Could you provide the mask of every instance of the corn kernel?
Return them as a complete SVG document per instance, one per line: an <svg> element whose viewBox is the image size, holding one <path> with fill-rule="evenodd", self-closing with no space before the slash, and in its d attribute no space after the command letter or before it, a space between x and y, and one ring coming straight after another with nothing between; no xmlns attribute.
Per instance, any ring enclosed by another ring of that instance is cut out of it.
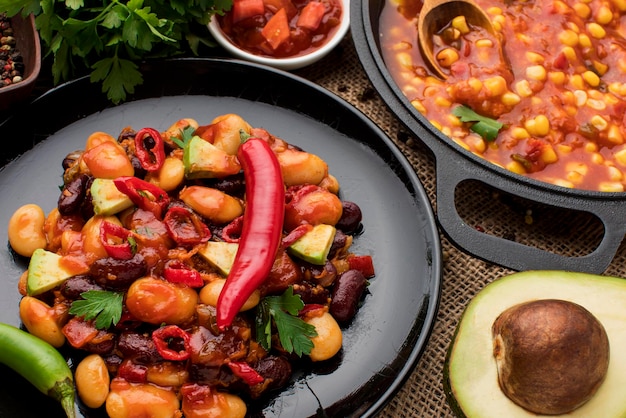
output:
<svg viewBox="0 0 626 418"><path fill-rule="evenodd" d="M575 22L571 21L566 21L565 23L565 27L570 30L578 34L580 33L580 28Z"/></svg>
<svg viewBox="0 0 626 418"><path fill-rule="evenodd" d="M538 53L531 51L527 51L525 55L526 59L530 62L534 64L542 64L545 60L544 56Z"/></svg>
<svg viewBox="0 0 626 418"><path fill-rule="evenodd" d="M572 151L572 147L570 145L562 144L557 144L557 149L560 154L570 153Z"/></svg>
<svg viewBox="0 0 626 418"><path fill-rule="evenodd" d="M602 116L598 115L594 115L590 120L591 125L592 125L599 131L603 131L607 129L608 127L608 123Z"/></svg>
<svg viewBox="0 0 626 418"><path fill-rule="evenodd" d="M530 66L526 68L526 77L533 80L540 81L544 81L546 78L546 70L543 66L539 65L533 65L535 66Z"/></svg>
<svg viewBox="0 0 626 418"><path fill-rule="evenodd" d="M555 84L560 85L564 84L565 80L565 73L561 71L550 71L548 74L548 78L551 82Z"/></svg>
<svg viewBox="0 0 626 418"><path fill-rule="evenodd" d="M572 93L574 94L576 106L581 107L585 105L587 101L588 97L586 91L582 90L576 90Z"/></svg>
<svg viewBox="0 0 626 418"><path fill-rule="evenodd" d="M410 54L406 52L402 52L404 53L400 53L396 54L396 58L400 66L407 69L412 69L413 67L413 63L412 58Z"/></svg>
<svg viewBox="0 0 626 418"><path fill-rule="evenodd" d="M622 180L623 178L623 174L621 170L614 166L609 166L608 169L608 178L612 181L618 182Z"/></svg>
<svg viewBox="0 0 626 418"><path fill-rule="evenodd" d="M491 6L486 10L489 15L493 16L502 15L503 11L500 7L495 6Z"/></svg>
<svg viewBox="0 0 626 418"><path fill-rule="evenodd" d="M599 185L599 190L603 192L623 192L624 190L624 185L618 182L601 182Z"/></svg>
<svg viewBox="0 0 626 418"><path fill-rule="evenodd" d="M572 117L576 115L578 112L577 108L574 106L568 105L563 108L567 115Z"/></svg>
<svg viewBox="0 0 626 418"><path fill-rule="evenodd" d="M577 60L577 57L576 52L573 47L568 46L564 46L561 51L570 62L573 62Z"/></svg>
<svg viewBox="0 0 626 418"><path fill-rule="evenodd" d="M598 23L592 22L587 24L587 30L591 36L597 39L601 39L605 37L606 36L606 32L604 28L600 25Z"/></svg>
<svg viewBox="0 0 626 418"><path fill-rule="evenodd" d="M601 76L605 74L608 70L608 64L595 60L593 62L593 66L596 71L596 73L600 75Z"/></svg>
<svg viewBox="0 0 626 418"><path fill-rule="evenodd" d="M581 47L586 48L590 48L592 47L592 43L591 40L587 34L581 33L583 34L579 34L578 39L578 43Z"/></svg>
<svg viewBox="0 0 626 418"><path fill-rule="evenodd" d="M495 76L486 79L482 82L491 97L500 96L506 92L507 88L506 80L501 76Z"/></svg>
<svg viewBox="0 0 626 418"><path fill-rule="evenodd" d="M550 130L550 123L548 119L545 115L539 115L534 118L525 121L524 126L530 135L535 136L544 136L548 134Z"/></svg>
<svg viewBox="0 0 626 418"><path fill-rule="evenodd" d="M566 179L572 183L577 184L579 184L583 182L584 176L580 173L577 171L571 171L566 173Z"/></svg>
<svg viewBox="0 0 626 418"><path fill-rule="evenodd" d="M461 140L457 138L453 138L454 142L455 142L464 149L468 151L470 151L470 149L468 145L464 142Z"/></svg>
<svg viewBox="0 0 626 418"><path fill-rule="evenodd" d="M569 6L563 2L559 0L557 0L553 2L553 4L554 12L560 14L564 14L569 10Z"/></svg>
<svg viewBox="0 0 626 418"><path fill-rule="evenodd" d="M436 58L439 64L440 65L445 68L450 68L453 64L459 60L459 55L457 50L453 48L445 48L437 53Z"/></svg>
<svg viewBox="0 0 626 418"><path fill-rule="evenodd" d="M617 7L619 11L624 12L626 11L626 0L612 0L612 3Z"/></svg>
<svg viewBox="0 0 626 418"><path fill-rule="evenodd" d="M415 100L411 101L412 106L419 112L422 114L424 114L426 113L426 109L422 102L418 100Z"/></svg>
<svg viewBox="0 0 626 418"><path fill-rule="evenodd" d="M525 129L521 127L512 127L510 131L512 138L517 139L526 139L530 137L530 136L529 132Z"/></svg>
<svg viewBox="0 0 626 418"><path fill-rule="evenodd" d="M606 103L602 100L592 99L588 99L586 103L587 106L595 110L605 110L606 108Z"/></svg>
<svg viewBox="0 0 626 418"><path fill-rule="evenodd" d="M485 152L486 148L486 142L483 138L478 135L470 135L466 138L466 142L472 151L476 153L482 154Z"/></svg>
<svg viewBox="0 0 626 418"><path fill-rule="evenodd" d="M450 128L446 126L440 129L441 131L445 136L452 137L452 132Z"/></svg>
<svg viewBox="0 0 626 418"><path fill-rule="evenodd" d="M567 188L573 188L576 186L570 182L567 181L562 179L555 179L555 180L551 182L555 185Z"/></svg>
<svg viewBox="0 0 626 418"><path fill-rule="evenodd" d="M514 106L521 102L521 100L520 96L512 92L508 91L503 94L501 99L502 103L508 106Z"/></svg>
<svg viewBox="0 0 626 418"><path fill-rule="evenodd" d="M451 107L451 101L444 97L440 96L439 96L435 98L435 101L434 101L437 106L444 107Z"/></svg>
<svg viewBox="0 0 626 418"><path fill-rule="evenodd" d="M559 33L558 38L559 42L564 45L571 46L569 47L574 47L578 45L579 38L577 33L570 29L566 29Z"/></svg>
<svg viewBox="0 0 626 418"><path fill-rule="evenodd" d="M589 170L587 165L583 163L579 162L570 162L566 164L565 170L568 172L576 172L582 175L583 176L587 175L587 174Z"/></svg>
<svg viewBox="0 0 626 418"><path fill-rule="evenodd" d="M470 32L470 29L467 23L465 16L456 16L452 21L452 27L458 30L463 34L466 34Z"/></svg>
<svg viewBox="0 0 626 418"><path fill-rule="evenodd" d="M598 148L597 144L596 144L592 142L586 142L584 146L584 150L587 152L592 153L597 152Z"/></svg>
<svg viewBox="0 0 626 418"><path fill-rule="evenodd" d="M601 5L596 12L595 20L598 24L602 25L606 25L611 22L612 22L613 18L613 14L610 8L605 5Z"/></svg>
<svg viewBox="0 0 626 418"><path fill-rule="evenodd" d="M522 164L516 161L512 161L507 164L506 165L506 169L517 174L522 174L520 175L526 174L526 170Z"/></svg>
<svg viewBox="0 0 626 418"><path fill-rule="evenodd" d="M575 104L576 100L574 93L568 90L562 92L562 101L564 105L571 105Z"/></svg>
<svg viewBox="0 0 626 418"><path fill-rule="evenodd" d="M479 79L475 78L470 78L468 81L468 83L475 93L478 93L482 90L483 84Z"/></svg>
<svg viewBox="0 0 626 418"><path fill-rule="evenodd" d="M576 3L572 6L577 16L581 18L585 19L589 17L591 13L591 9L590 8L587 4L581 2L577 2L579 3Z"/></svg>
<svg viewBox="0 0 626 418"><path fill-rule="evenodd" d="M571 76L570 77L570 84L575 88L580 90L584 89L584 82L582 76L579 74L575 74Z"/></svg>
<svg viewBox="0 0 626 418"><path fill-rule="evenodd" d="M607 135L607 139L613 144L619 145L624 143L624 139L623 135L620 130L619 126L614 124L611 124L608 131Z"/></svg>
<svg viewBox="0 0 626 418"><path fill-rule="evenodd" d="M459 118L451 114L449 114L446 119L447 119L447 123L452 126L458 127L462 127L464 125L463 124Z"/></svg>
<svg viewBox="0 0 626 418"><path fill-rule="evenodd" d="M592 87L597 87L600 83L600 78L597 74L592 71L587 70L589 71L585 71L582 75L582 78Z"/></svg>
<svg viewBox="0 0 626 418"><path fill-rule="evenodd" d="M441 124L437 121L433 120L428 121L437 129L441 131L442 129L442 128Z"/></svg>
<svg viewBox="0 0 626 418"><path fill-rule="evenodd" d="M600 165L604 163L605 160L602 154L596 152L591 155L591 162L594 164Z"/></svg>
<svg viewBox="0 0 626 418"><path fill-rule="evenodd" d="M614 157L616 161L617 162L621 165L626 167L626 149L622 149L614 153Z"/></svg>
<svg viewBox="0 0 626 418"><path fill-rule="evenodd" d="M488 39L480 39L475 42L476 47L483 48L490 48L494 46L492 40Z"/></svg>
<svg viewBox="0 0 626 418"><path fill-rule="evenodd" d="M558 156L553 147L548 145L548 146L543 147L542 151L541 156L542 161L548 164L554 163L558 161Z"/></svg>

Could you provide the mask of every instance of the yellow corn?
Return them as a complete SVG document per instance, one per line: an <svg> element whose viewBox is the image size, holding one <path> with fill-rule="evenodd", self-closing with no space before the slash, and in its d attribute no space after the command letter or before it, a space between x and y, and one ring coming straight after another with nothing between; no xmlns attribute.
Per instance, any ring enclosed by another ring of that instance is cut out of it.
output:
<svg viewBox="0 0 626 418"><path fill-rule="evenodd" d="M625 12L626 10L626 0L612 0L612 2L621 12Z"/></svg>
<svg viewBox="0 0 626 418"><path fill-rule="evenodd" d="M598 23L592 22L587 24L587 30L591 36L597 39L601 39L605 37L606 36L606 32L604 28L600 25Z"/></svg>
<svg viewBox="0 0 626 418"><path fill-rule="evenodd" d="M577 16L581 18L585 19L589 17L591 13L591 11L590 7L586 4L581 2L578 2L573 5L573 8Z"/></svg>
<svg viewBox="0 0 626 418"><path fill-rule="evenodd" d="M588 70L589 71L585 71L582 75L582 78L592 87L597 87L600 83L600 78L597 74L592 71Z"/></svg>
<svg viewBox="0 0 626 418"><path fill-rule="evenodd" d="M595 110L604 110L606 109L606 105L605 101L596 99L588 99L586 103L587 106Z"/></svg>
<svg viewBox="0 0 626 418"><path fill-rule="evenodd" d="M516 161L512 161L507 164L506 165L506 169L517 174L521 175L526 174L526 170L522 164Z"/></svg>
<svg viewBox="0 0 626 418"><path fill-rule="evenodd" d="M470 29L466 21L465 16L456 16L452 21L452 27L460 31L462 34L466 34L470 32Z"/></svg>
<svg viewBox="0 0 626 418"><path fill-rule="evenodd" d="M605 192L623 192L624 190L624 185L618 182L601 182L599 186L599 190Z"/></svg>
<svg viewBox="0 0 626 418"><path fill-rule="evenodd" d="M554 163L558 161L558 156L553 147L549 145L544 147L543 147L542 151L541 156L542 161L548 164L550 164Z"/></svg>
<svg viewBox="0 0 626 418"><path fill-rule="evenodd" d="M558 35L558 39L561 44L568 46L573 47L577 46L579 41L579 37L577 33L570 29L565 29L567 30L564 30Z"/></svg>
<svg viewBox="0 0 626 418"><path fill-rule="evenodd" d="M533 93L529 83L527 80L519 80L515 85L515 89L518 95L522 97L530 97Z"/></svg>
<svg viewBox="0 0 626 418"><path fill-rule="evenodd" d="M568 60L568 61L573 62L577 59L576 51L571 47L570 46L566 46L562 48L562 52Z"/></svg>
<svg viewBox="0 0 626 418"><path fill-rule="evenodd" d="M587 152L592 153L597 152L598 148L597 144L596 144L592 142L586 142L584 146L584 150Z"/></svg>
<svg viewBox="0 0 626 418"><path fill-rule="evenodd" d="M475 93L479 93L481 90L483 86L483 84L479 79L475 78L470 78L468 81L468 83Z"/></svg>
<svg viewBox="0 0 626 418"><path fill-rule="evenodd" d="M575 90L573 93L575 98L575 102L578 107L581 107L585 105L587 101L588 97L586 91L582 90Z"/></svg>
<svg viewBox="0 0 626 418"><path fill-rule="evenodd" d="M578 35L578 43L581 47L585 48L589 48L592 47L592 43L591 40L587 34L582 33Z"/></svg>
<svg viewBox="0 0 626 418"><path fill-rule="evenodd" d="M550 71L548 74L548 79L555 84L560 85L564 84L565 80L565 73L561 71Z"/></svg>
<svg viewBox="0 0 626 418"><path fill-rule="evenodd" d="M601 76L605 74L608 70L608 64L595 60L593 62L593 66L597 73Z"/></svg>
<svg viewBox="0 0 626 418"><path fill-rule="evenodd" d="M608 127L608 123L602 116L598 115L594 115L590 120L591 125L592 125L599 131L603 131L607 129Z"/></svg>
<svg viewBox="0 0 626 418"><path fill-rule="evenodd" d="M544 56L538 53L531 51L527 51L525 55L526 59L530 62L534 64L542 64L545 60Z"/></svg>
<svg viewBox="0 0 626 418"><path fill-rule="evenodd" d="M612 124L611 125L608 130L607 137L608 140L613 144L620 145L624 143L624 139L622 134L618 125Z"/></svg>
<svg viewBox="0 0 626 418"><path fill-rule="evenodd" d="M413 63L412 58L410 54L406 52L396 53L396 58L400 66L406 69L412 69L413 67Z"/></svg>
<svg viewBox="0 0 626 418"><path fill-rule="evenodd" d="M570 83L573 87L577 89L582 90L584 89L584 82L581 75L579 74L575 74L571 76L570 77Z"/></svg>
<svg viewBox="0 0 626 418"><path fill-rule="evenodd" d="M507 87L506 80L501 76L496 76L485 79L483 82L483 84L489 93L490 97L500 96L507 91Z"/></svg>
<svg viewBox="0 0 626 418"><path fill-rule="evenodd" d="M476 47L483 48L490 48L494 46L492 41L489 39L480 39L475 42Z"/></svg>
<svg viewBox="0 0 626 418"><path fill-rule="evenodd" d="M470 151L470 149L468 145L464 142L457 138L452 138L458 145L465 149L465 150Z"/></svg>
<svg viewBox="0 0 626 418"><path fill-rule="evenodd" d="M602 154L596 152L591 155L591 159L592 163L599 165L603 164L605 160Z"/></svg>
<svg viewBox="0 0 626 418"><path fill-rule="evenodd" d="M605 5L601 5L596 12L595 20L598 24L602 25L606 25L611 22L612 22L613 18L613 13L610 8Z"/></svg>
<svg viewBox="0 0 626 418"><path fill-rule="evenodd" d="M502 15L503 12L501 8L496 6L492 6L487 9L487 13L492 16Z"/></svg>
<svg viewBox="0 0 626 418"><path fill-rule="evenodd" d="M503 104L507 105L508 106L513 106L521 102L521 100L520 96L512 92L508 91L503 94L501 99Z"/></svg>
<svg viewBox="0 0 626 418"><path fill-rule="evenodd" d="M535 66L530 66L526 68L526 78L538 81L544 81L546 78L546 74L547 76L546 70L543 66L539 65L533 65Z"/></svg>
<svg viewBox="0 0 626 418"><path fill-rule="evenodd" d="M459 118L451 114L448 114L446 119L449 125L457 127L462 127L463 125Z"/></svg>
<svg viewBox="0 0 626 418"><path fill-rule="evenodd" d="M440 123L434 120L430 120L430 123L437 129L441 131L442 129L442 127Z"/></svg>
<svg viewBox="0 0 626 418"><path fill-rule="evenodd" d="M511 131L511 137L518 140L522 139L526 139L530 137L530 136L529 132L525 129L521 127L512 127L510 133Z"/></svg>
<svg viewBox="0 0 626 418"><path fill-rule="evenodd" d="M567 188L573 188L576 186L573 184L565 180L559 179L555 179L552 183L555 185Z"/></svg>
<svg viewBox="0 0 626 418"><path fill-rule="evenodd" d="M426 113L426 109L422 102L419 100L415 100L411 101L412 106L419 112L422 114L424 114Z"/></svg>
<svg viewBox="0 0 626 418"><path fill-rule="evenodd" d="M616 161L617 162L621 165L626 167L626 149L622 149L614 153L614 157Z"/></svg>
<svg viewBox="0 0 626 418"><path fill-rule="evenodd" d="M582 174L577 171L570 171L566 173L566 179L572 183L576 184L580 184L583 181L584 177Z"/></svg>
<svg viewBox="0 0 626 418"><path fill-rule="evenodd" d="M534 118L525 121L524 126L530 135L535 136L544 136L548 134L550 130L550 123L548 118L544 115L539 115Z"/></svg>
<svg viewBox="0 0 626 418"><path fill-rule="evenodd" d="M448 68L457 61L459 60L459 55L457 50L453 48L446 48L437 53L436 58L439 64L444 68Z"/></svg>
<svg viewBox="0 0 626 418"><path fill-rule="evenodd" d="M609 166L608 169L608 178L612 181L618 182L622 180L623 178L623 173L617 167L613 166Z"/></svg>
<svg viewBox="0 0 626 418"><path fill-rule="evenodd" d="M570 145L562 144L557 144L557 149L560 154L570 153L572 151L572 147Z"/></svg>
<svg viewBox="0 0 626 418"><path fill-rule="evenodd" d="M435 100L435 104L441 107L450 107L452 103L447 98L440 96L438 96Z"/></svg>
<svg viewBox="0 0 626 418"><path fill-rule="evenodd" d="M588 175L587 174L589 170L589 169L587 165L583 163L579 162L571 162L566 165L565 170L568 172L574 172L578 173L582 176Z"/></svg>
<svg viewBox="0 0 626 418"><path fill-rule="evenodd" d="M470 148L472 150L476 153L482 154L485 152L486 148L486 144L485 140L481 137L477 135L470 135L466 138L466 142Z"/></svg>

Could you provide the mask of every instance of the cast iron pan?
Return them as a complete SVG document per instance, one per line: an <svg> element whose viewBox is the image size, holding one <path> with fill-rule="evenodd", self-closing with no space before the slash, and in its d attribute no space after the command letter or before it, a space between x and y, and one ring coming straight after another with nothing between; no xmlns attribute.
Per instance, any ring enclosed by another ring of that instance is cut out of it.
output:
<svg viewBox="0 0 626 418"><path fill-rule="evenodd" d="M249 406L249 417L370 416L380 410L407 378L424 349L438 309L442 265L438 232L430 203L410 164L385 135L368 119L347 103L318 86L296 76L266 67L235 61L189 59L152 63L144 67L144 84L127 103L114 107L100 94L99 87L85 78L64 85L46 94L0 126L3 137L2 157L5 163L0 172L0 239L5 243L0 250L0 322L19 325L17 281L28 262L10 252L7 244L6 225L14 209L26 203L38 203L47 214L57 203L62 174L61 161L67 153L83 147L89 133L100 130L116 135L125 127L151 127L163 130L182 117L191 117L203 124L224 113L238 113L253 126L266 128L272 133L324 158L340 183L343 198L357 202L363 211L364 232L355 239L355 253L373 255L377 275L370 281L369 294L351 326L345 330L343 348L336 359L318 364L302 363L289 386ZM62 417L62 411L56 403L40 394L7 368L0 365L0 417ZM102 417L103 411L82 411L83 416Z"/></svg>
<svg viewBox="0 0 626 418"><path fill-rule="evenodd" d="M459 247L474 256L514 270L545 269L556 269L598 273L604 272L614 257L626 233L626 194L567 189L514 174L466 151L435 128L411 105L393 80L385 65L380 52L379 35L379 16L386 0L355 0L351 9L351 32L358 56L370 80L389 108L411 132L424 142L434 154L437 162L436 173L437 200L436 215L443 232ZM603 223L604 234L598 246L588 254L576 257L559 254L484 233L469 225L460 217L455 205L455 191L465 180L475 180L512 195L557 208L576 210L593 214Z"/></svg>

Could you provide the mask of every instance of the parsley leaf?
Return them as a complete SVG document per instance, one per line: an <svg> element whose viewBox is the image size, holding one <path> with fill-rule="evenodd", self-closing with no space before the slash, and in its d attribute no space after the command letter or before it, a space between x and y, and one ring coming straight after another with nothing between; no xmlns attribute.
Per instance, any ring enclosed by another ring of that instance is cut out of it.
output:
<svg viewBox="0 0 626 418"><path fill-rule="evenodd" d="M496 139L499 131L504 125L495 120L478 114L468 107L463 105L461 105L452 110L453 115L459 117L462 122L476 122L469 128L473 131L488 141L492 141Z"/></svg>
<svg viewBox="0 0 626 418"><path fill-rule="evenodd" d="M276 325L279 339L283 349L290 353L294 353L299 356L310 354L313 344L311 338L317 335L314 325L308 324L297 316L299 312L304 306L300 296L293 294L293 288L289 287L282 295L265 297L260 303L257 309L255 322L256 333L258 342L268 351L271 347L272 322Z"/></svg>
<svg viewBox="0 0 626 418"><path fill-rule="evenodd" d="M106 329L113 325L117 324L121 318L123 305L123 293L119 292L96 290L92 290L81 293L82 298L73 302L70 308L69 313L83 318L88 321L96 318L95 327L99 329Z"/></svg>
<svg viewBox="0 0 626 418"><path fill-rule="evenodd" d="M193 137L194 136L195 128L192 126L186 126L184 129L180 130L180 138L175 137L171 137L171 139L175 144L184 149L189 142Z"/></svg>

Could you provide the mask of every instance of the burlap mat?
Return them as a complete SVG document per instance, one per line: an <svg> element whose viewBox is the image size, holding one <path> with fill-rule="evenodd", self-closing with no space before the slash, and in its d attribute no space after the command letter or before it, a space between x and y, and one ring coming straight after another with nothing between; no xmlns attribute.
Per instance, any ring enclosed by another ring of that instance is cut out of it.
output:
<svg viewBox="0 0 626 418"><path fill-rule="evenodd" d="M450 417L454 416L446 401L443 386L443 367L446 351L459 318L470 299L486 284L513 271L474 258L457 249L440 234L444 259L443 280L439 312L428 344L417 366L404 385L381 413L380 417ZM571 256L587 254L595 248L603 233L602 225L596 218L587 214L547 208L491 190L481 184L471 184L463 187L457 195L457 209L466 222L489 233L536 247ZM379 126L401 150L415 169L435 209L435 160L428 148L410 134L389 110L373 88L360 63L349 35L336 50L318 64L295 73L322 86L352 104ZM605 275L626 276L624 262L626 252L623 244Z"/></svg>

